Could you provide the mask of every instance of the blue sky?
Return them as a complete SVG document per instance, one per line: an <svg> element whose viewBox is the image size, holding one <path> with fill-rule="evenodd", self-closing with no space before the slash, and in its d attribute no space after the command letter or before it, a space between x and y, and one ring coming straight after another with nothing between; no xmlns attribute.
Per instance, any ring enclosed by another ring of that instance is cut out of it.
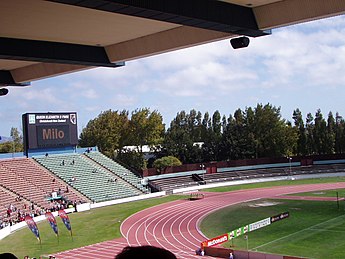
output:
<svg viewBox="0 0 345 259"><path fill-rule="evenodd" d="M299 108L305 117L308 112L314 113L320 108L325 117L329 111L338 112L345 117L345 16L330 18L273 30L272 35L253 39L247 49L233 50L227 40L163 54L128 62L125 67L113 69L107 68L99 68L32 82L31 86L23 88L12 87L8 95L0 98L0 136L9 136L11 127L15 127L22 131L21 114L28 112L43 112L76 111L78 115L79 133L89 120L95 118L101 112L109 109L133 111L137 108L148 107L161 113L167 126L179 111L195 109L203 113L207 111L212 114L216 109L227 116L238 108L253 107L258 103L270 103L281 108L282 117L290 121L294 109Z"/></svg>

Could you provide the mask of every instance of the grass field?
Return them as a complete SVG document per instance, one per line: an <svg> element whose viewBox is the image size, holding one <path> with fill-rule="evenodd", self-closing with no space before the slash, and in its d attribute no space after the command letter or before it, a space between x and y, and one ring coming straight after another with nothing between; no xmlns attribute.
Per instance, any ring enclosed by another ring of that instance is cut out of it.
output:
<svg viewBox="0 0 345 259"><path fill-rule="evenodd" d="M44 221L38 224L42 240L42 249L28 227L21 230L0 241L0 253L7 252L12 252L22 259L24 255L36 256L45 255L75 248L120 237L121 237L119 229L121 222L126 218L136 212L155 205L179 199L185 198L185 196L166 196L168 197L147 200L116 205L97 209L81 213L69 214L73 230L73 241L59 218L57 220L60 235L59 244L55 235L46 221ZM209 189L206 191L226 191L284 185L316 183L345 181L345 177L341 178L332 178L308 180L272 182L224 187L213 189ZM233 220L229 223L225 223L226 228L222 227L218 230L220 234L224 233L233 229L234 227L253 222L275 214L275 210L266 215L266 206L261 214L255 214L255 220L248 218L248 222L242 221L242 214L238 217L240 221ZM264 244L266 241L258 242L252 242L252 235L259 235L254 232L250 235L249 243L251 248ZM327 217L319 219L315 224L338 216L339 211L334 211ZM209 234L206 230L216 228L218 223L214 221L212 226L206 228L205 232L209 236L213 236L212 232ZM234 242L239 247L245 247L244 241L239 239ZM281 253L285 253L283 247L271 252ZM314 240L313 246L317 246L320 241ZM301 221L300 226L310 226ZM224 215L224 211L220 211L218 215ZM219 217L219 222L223 222L223 217ZM289 246L286 254L291 254ZM258 250L268 249L267 247L258 248ZM345 233L339 232L344 238ZM273 246L268 246L272 249ZM335 205L336 203L329 203ZM345 255L345 249L343 251Z"/></svg>
<svg viewBox="0 0 345 259"><path fill-rule="evenodd" d="M345 213L344 209L338 210L335 202L307 201L273 200L260 200L241 204L229 207L210 215L203 220L201 224L201 229L203 233L210 237L214 237L231 231L237 228L286 211L290 211L290 217L248 234L248 244L249 250L288 255L301 256L311 258L329 258L336 259L344 258L345 250ZM247 246L247 242L243 237L239 237L231 241L224 244L225 248L234 245L236 249L246 250ZM256 204L265 202L275 204L271 206L252 206Z"/></svg>
<svg viewBox="0 0 345 259"><path fill-rule="evenodd" d="M89 211L69 215L72 227L73 235L73 242L69 233L59 218L56 218L59 230L59 243L54 233L51 229L47 221L41 221L38 225L42 242L42 248L31 231L27 228L22 229L0 241L0 253L9 252L14 253L18 258L22 258L26 255L32 257L36 256L37 258L41 255L46 255L57 252L96 243L121 237L120 229L120 225L123 220L136 212L152 206L178 199L185 198L185 196L168 196L163 198L158 198L128 203L105 207Z"/></svg>
<svg viewBox="0 0 345 259"><path fill-rule="evenodd" d="M334 190L325 190L313 192L308 192L293 194L289 194L292 196L304 196L321 197L332 197L336 198L337 196L337 191L338 193L338 197L340 198L344 198L345 196L345 189L336 189Z"/></svg>

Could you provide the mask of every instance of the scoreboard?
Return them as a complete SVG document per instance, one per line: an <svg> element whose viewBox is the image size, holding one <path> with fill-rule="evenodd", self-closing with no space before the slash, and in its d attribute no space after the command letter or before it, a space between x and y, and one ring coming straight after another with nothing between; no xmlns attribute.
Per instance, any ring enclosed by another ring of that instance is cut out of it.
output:
<svg viewBox="0 0 345 259"><path fill-rule="evenodd" d="M78 144L77 127L77 114L74 112L65 112L61 113L27 113L22 115L23 127L24 144L24 148L27 152L28 149L35 149L56 148L70 146L75 146Z"/></svg>

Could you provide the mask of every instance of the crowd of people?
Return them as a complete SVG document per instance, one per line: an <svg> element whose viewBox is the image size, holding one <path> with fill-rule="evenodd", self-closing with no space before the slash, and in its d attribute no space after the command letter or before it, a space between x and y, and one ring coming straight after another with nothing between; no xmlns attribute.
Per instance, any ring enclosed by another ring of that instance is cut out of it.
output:
<svg viewBox="0 0 345 259"><path fill-rule="evenodd" d="M62 196L60 196L56 199L51 199L49 203L49 207L44 208L37 205L31 202L26 201L21 197L19 196L15 198L14 202L9 204L6 208L6 214L0 214L0 230L8 226L11 226L17 223L24 221L26 216L31 216L32 218L38 216L43 215L47 212L52 212L73 207L76 208L77 205L82 203L82 201L71 201ZM57 193L61 195L61 189ZM52 195L48 196L51 197Z"/></svg>
<svg viewBox="0 0 345 259"><path fill-rule="evenodd" d="M22 198L18 196L15 200L15 203L12 203L7 206L5 215L0 215L0 229L5 228L3 227L11 226L24 220L27 215L33 216L42 215L40 214L45 212L42 208L37 207L34 203L29 203L25 202L24 203Z"/></svg>

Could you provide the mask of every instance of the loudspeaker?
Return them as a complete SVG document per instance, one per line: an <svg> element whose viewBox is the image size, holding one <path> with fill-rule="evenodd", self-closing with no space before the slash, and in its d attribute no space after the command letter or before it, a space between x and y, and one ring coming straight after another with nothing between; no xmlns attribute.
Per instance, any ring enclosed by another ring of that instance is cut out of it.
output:
<svg viewBox="0 0 345 259"><path fill-rule="evenodd" d="M4 95L8 94L9 90L5 88L0 88L0 96L4 96Z"/></svg>
<svg viewBox="0 0 345 259"><path fill-rule="evenodd" d="M250 43L250 39L248 37L244 37L243 35L243 37L235 38L231 39L230 42L233 48L236 49L241 48L248 47L249 43Z"/></svg>

